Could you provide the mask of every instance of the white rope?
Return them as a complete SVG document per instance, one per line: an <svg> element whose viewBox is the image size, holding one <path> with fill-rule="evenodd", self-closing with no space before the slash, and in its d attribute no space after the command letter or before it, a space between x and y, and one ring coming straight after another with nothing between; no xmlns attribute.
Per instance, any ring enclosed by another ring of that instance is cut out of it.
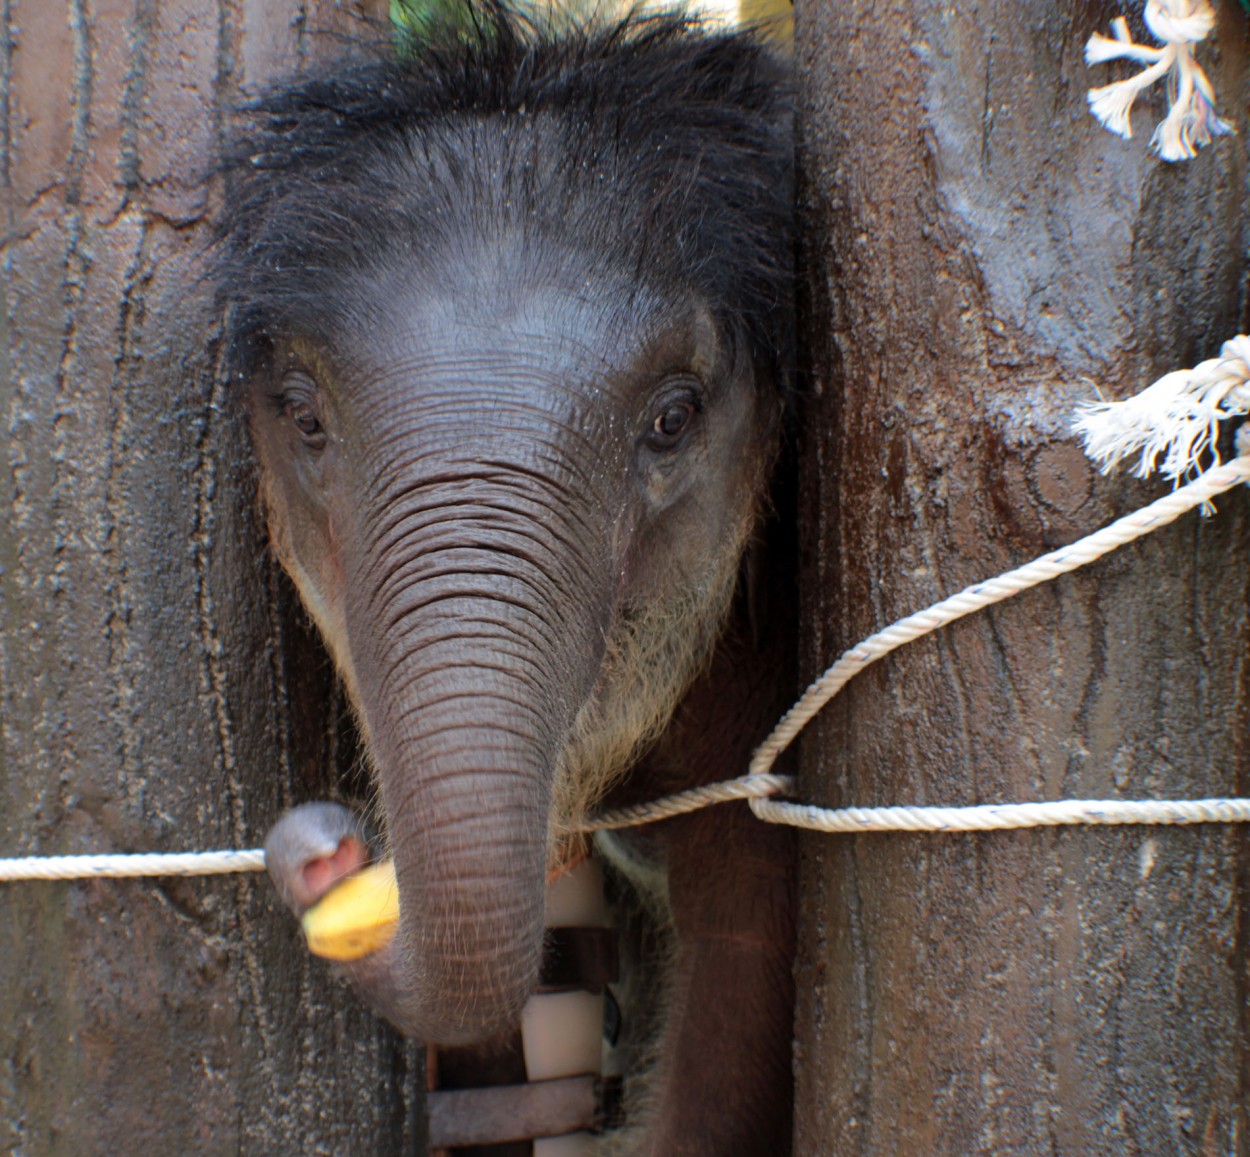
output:
<svg viewBox="0 0 1250 1157"><path fill-rule="evenodd" d="M973 585L934 606L899 621L844 653L804 694L757 749L747 775L763 776L815 715L858 673L899 647L960 618L1091 563L1123 545L1171 523L1181 515L1250 478L1250 455L1205 472L1195 481L1065 548L1054 551L995 579ZM973 830L1055 824L1126 823L1187 823L1250 818L1202 811L1211 801L1058 801L1039 804L863 809L829 809L754 799L749 804L759 819L825 831L906 830ZM1250 801L1220 801L1225 807L1240 807L1250 813Z"/></svg>
<svg viewBox="0 0 1250 1157"><path fill-rule="evenodd" d="M1108 825L1129 824L1176 825L1212 822L1250 822L1250 799L1216 799L1182 801L1070 800L1012 804L991 804L961 807L896 807L831 809L764 800L751 800L752 811L763 820L829 833L880 831L978 831L1066 825Z"/></svg>
<svg viewBox="0 0 1250 1157"><path fill-rule="evenodd" d="M758 748L749 766L749 776L767 773L779 755L811 720L855 674L902 646L956 620L1080 568L1126 544L1171 523L1185 513L1250 478L1250 455L1209 470L1195 481L1081 539L1000 576L970 586L931 607L911 615L878 632L843 654L836 663L811 685Z"/></svg>
<svg viewBox="0 0 1250 1157"><path fill-rule="evenodd" d="M607 812L585 823L581 831L611 830L654 822L733 800L746 799L761 820L828 832L985 830L1071 824L1183 824L1205 822L1245 822L1250 820L1250 799L1179 801L1076 800L960 807L903 807L827 809L766 798L793 790L792 778L771 773L772 766L808 723L855 675L899 647L956 620L1091 563L1115 549L1164 526L1250 478L1250 448L1240 458L1209 470L1191 483L1071 545L1049 553L1004 575L974 585L873 635L848 651L811 685L755 752L746 776L677 793L649 803ZM264 870L264 850L176 854L33 857L0 861L0 881L165 875L199 875Z"/></svg>
<svg viewBox="0 0 1250 1157"><path fill-rule="evenodd" d="M608 811L583 824L578 831L585 832L613 830L645 824L687 813L715 804L744 799L759 799L779 793L788 793L794 789L793 777L770 774L758 774L698 787L642 804Z"/></svg>
<svg viewBox="0 0 1250 1157"><path fill-rule="evenodd" d="M0 859L0 881L61 880L100 877L190 876L263 871L266 864L263 848L241 851L228 850L211 852L167 854L121 854L75 855Z"/></svg>
<svg viewBox="0 0 1250 1157"><path fill-rule="evenodd" d="M1121 16L1112 21L1112 38L1093 33L1085 46L1086 63L1091 66L1122 58L1145 66L1137 75L1088 91L1089 110L1106 129L1127 139L1132 137L1130 113L1137 96L1164 78L1168 87L1169 112L1153 133L1151 145L1162 159L1173 162L1191 159L1215 137L1234 132L1232 124L1216 115L1214 90L1194 55L1194 47L1208 36L1215 26L1215 14L1208 0L1147 0L1142 16L1150 32L1164 47L1155 48L1133 42L1126 20Z"/></svg>
<svg viewBox="0 0 1250 1157"><path fill-rule="evenodd" d="M996 578L976 584L873 635L845 653L813 683L756 750L746 776L673 795L654 802L608 813L585 826L588 831L650 823L731 799L748 798L753 812L762 820L830 832L903 830L916 831L982 830L999 828L1072 824L1239 822L1250 819L1250 800L1166 801L1068 801L1007 805L827 809L764 798L791 789L770 769L808 723L855 675L899 647L956 620L1091 563L1115 549L1164 526L1250 478L1250 454L1209 470L1190 484L1084 538Z"/></svg>

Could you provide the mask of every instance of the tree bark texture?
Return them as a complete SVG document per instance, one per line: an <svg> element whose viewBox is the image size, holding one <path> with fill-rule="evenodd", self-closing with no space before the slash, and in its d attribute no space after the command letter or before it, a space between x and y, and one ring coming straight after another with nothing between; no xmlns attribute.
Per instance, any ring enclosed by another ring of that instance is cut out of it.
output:
<svg viewBox="0 0 1250 1157"><path fill-rule="evenodd" d="M4 0L2 11L4 248L0 396L5 421L0 650L0 855L255 847L282 807L335 790L335 762L351 764L344 712L327 663L266 549L241 422L217 373L196 265L223 190L205 176L228 113L247 88L342 45L337 33L362 33L363 4L287 0ZM401 1153L420 1147L423 1124L420 1059L306 953L264 879L250 876L0 885L0 1151L34 1157L52 1154Z"/></svg>
<svg viewBox="0 0 1250 1157"><path fill-rule="evenodd" d="M1106 133L1086 111L1086 90L1130 74L1137 66L1085 66L1083 44L1122 11L1118 3L819 0L797 11L806 274L813 387L803 433L804 675L813 676L862 636L962 588L1072 540L1158 495L1160 484L1097 478L1067 428L1077 399L1128 396L1167 370L1195 364L1247 326L1247 18L1235 2L1220 0L1216 36L1198 52L1237 131L1187 163L1169 165L1148 154L1149 135L1165 109L1161 91L1138 102L1131 142ZM796 1154L1165 1154L1250 1152L1247 1112L1247 833L1234 825L805 837L798 981ZM1247 495L1221 498L1216 518L1189 517L1099 564L916 642L858 678L803 740L802 796L826 806L1250 795L1247 741ZM1129 3L1136 39L1151 42Z"/></svg>

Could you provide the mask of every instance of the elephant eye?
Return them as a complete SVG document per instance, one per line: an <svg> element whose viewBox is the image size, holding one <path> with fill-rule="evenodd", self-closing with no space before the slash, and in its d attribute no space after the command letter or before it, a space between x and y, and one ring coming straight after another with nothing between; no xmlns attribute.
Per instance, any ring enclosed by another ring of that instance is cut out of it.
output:
<svg viewBox="0 0 1250 1157"><path fill-rule="evenodd" d="M310 448L320 450L326 445L326 434L310 401L306 398L297 396L293 397L288 396L283 400L282 413L296 428L305 442Z"/></svg>
<svg viewBox="0 0 1250 1157"><path fill-rule="evenodd" d="M654 449L663 450L675 448L682 440L698 411L697 401L692 397L687 396L669 401L655 416L648 437L648 442Z"/></svg>

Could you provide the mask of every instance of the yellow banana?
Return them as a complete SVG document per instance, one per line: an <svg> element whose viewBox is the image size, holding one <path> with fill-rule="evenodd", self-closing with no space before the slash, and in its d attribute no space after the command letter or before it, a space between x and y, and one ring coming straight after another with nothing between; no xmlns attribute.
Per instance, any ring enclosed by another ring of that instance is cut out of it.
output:
<svg viewBox="0 0 1250 1157"><path fill-rule="evenodd" d="M354 960L383 948L394 936L399 916L399 899L393 862L388 860L369 865L336 885L301 917L301 921L309 950L317 956L338 961Z"/></svg>

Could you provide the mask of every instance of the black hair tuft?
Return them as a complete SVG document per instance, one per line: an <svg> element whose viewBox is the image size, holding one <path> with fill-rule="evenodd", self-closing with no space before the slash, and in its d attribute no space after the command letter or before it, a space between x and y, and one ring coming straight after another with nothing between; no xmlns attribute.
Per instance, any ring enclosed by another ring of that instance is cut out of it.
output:
<svg viewBox="0 0 1250 1157"><path fill-rule="evenodd" d="M682 14L632 15L616 24L557 29L496 4L473 7L472 28L436 27L267 90L243 110L243 128L222 161L229 182L212 265L222 305L228 308L228 340L246 365L274 334L312 330L341 305L347 283L402 259L420 263L482 223L509 214L527 230L586 247L599 259L694 290L777 380L791 363L792 153L787 69L780 59L747 33L709 32ZM540 157L515 145L517 139L542 144Z"/></svg>

